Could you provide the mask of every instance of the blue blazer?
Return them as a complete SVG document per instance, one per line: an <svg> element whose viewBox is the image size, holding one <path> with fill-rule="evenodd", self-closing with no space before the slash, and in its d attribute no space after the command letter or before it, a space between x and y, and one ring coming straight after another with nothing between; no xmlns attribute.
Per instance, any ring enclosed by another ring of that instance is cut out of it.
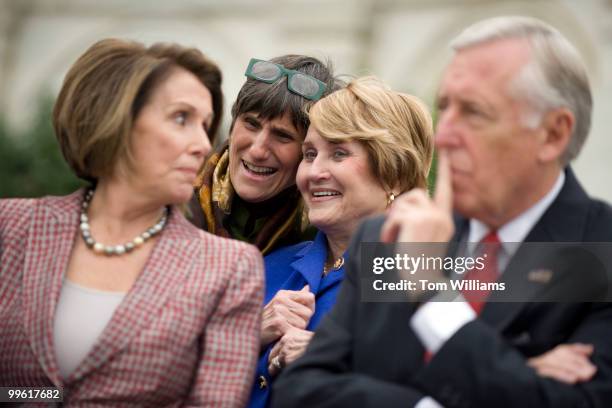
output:
<svg viewBox="0 0 612 408"><path fill-rule="evenodd" d="M264 258L266 279L266 288L264 304L268 303L279 290L300 290L308 284L311 292L315 295L315 311L306 329L312 331L316 329L321 320L334 305L344 274L344 266L337 270L330 271L325 277L322 272L327 255L327 240L325 234L319 231L313 241L308 241L280 249L271 253ZM268 359L271 351L276 342L273 342L261 351L257 367L255 379L248 407L265 407L269 406L272 379L268 371Z"/></svg>

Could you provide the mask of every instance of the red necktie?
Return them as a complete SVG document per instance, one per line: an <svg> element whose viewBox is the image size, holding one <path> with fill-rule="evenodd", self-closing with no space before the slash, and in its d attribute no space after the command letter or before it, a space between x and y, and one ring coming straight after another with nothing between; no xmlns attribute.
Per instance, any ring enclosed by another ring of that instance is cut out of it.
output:
<svg viewBox="0 0 612 408"><path fill-rule="evenodd" d="M483 267L481 270L474 268L467 272L464 279L468 280L479 281L479 283L491 283L496 282L499 276L498 255L501 248L501 242L496 231L491 231L479 242L483 245L483 251L479 256L483 256ZM491 291L485 290L470 290L466 289L461 291L463 296L477 314L479 315L486 302L484 301ZM427 364L434 355L426 349L424 356L424 362Z"/></svg>
<svg viewBox="0 0 612 408"><path fill-rule="evenodd" d="M480 283L492 283L496 282L499 276L498 259L499 250L501 249L501 242L496 231L490 231L479 243L484 244L483 251L480 256L483 257L483 269L474 268L467 272L464 279L473 281L472 285ZM478 316L484 306L485 301L491 290L478 290L478 288L467 288L461 292Z"/></svg>

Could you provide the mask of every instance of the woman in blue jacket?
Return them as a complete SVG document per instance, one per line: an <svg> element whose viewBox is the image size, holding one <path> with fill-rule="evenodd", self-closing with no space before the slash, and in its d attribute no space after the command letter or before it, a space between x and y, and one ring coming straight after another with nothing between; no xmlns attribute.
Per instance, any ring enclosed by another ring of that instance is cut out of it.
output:
<svg viewBox="0 0 612 408"><path fill-rule="evenodd" d="M319 322L334 304L344 274L345 252L351 236L363 218L383 213L397 195L416 187L425 188L433 151L432 122L426 107L415 97L393 91L372 76L353 80L348 86L323 98L312 107L309 114L311 123L302 147L303 158L297 172L297 185L307 207L309 222L320 230L314 240L283 248L265 256L266 290L261 333L261 352L249 407L266 407L270 397L271 381L287 365L303 354Z"/></svg>

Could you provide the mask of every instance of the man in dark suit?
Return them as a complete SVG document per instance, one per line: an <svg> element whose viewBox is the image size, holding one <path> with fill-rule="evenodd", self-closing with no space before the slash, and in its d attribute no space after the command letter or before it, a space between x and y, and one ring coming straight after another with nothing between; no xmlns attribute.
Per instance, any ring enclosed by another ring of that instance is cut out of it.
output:
<svg viewBox="0 0 612 408"><path fill-rule="evenodd" d="M572 255L538 270L524 268L513 242L612 242L612 208L587 196L569 167L585 140L590 127L591 95L585 68L576 51L557 30L538 20L519 17L503 17L480 22L464 31L452 44L455 54L445 73L438 96L439 117L436 140L440 160L436 195L431 199L424 190L414 190L397 199L386 218L366 222L353 239L346 276L336 306L320 326L303 358L288 367L276 383L273 407L610 407L612 398L612 304L588 302L544 303L537 300L550 283L564 277L580 282L581 266ZM477 243L485 237L499 246L499 257L494 264L500 281L525 283L527 302L496 302L494 293L479 311L466 302L362 302L360 242L440 242ZM554 353L562 343L587 344L590 351L563 359ZM567 382L555 367L573 367L568 361L578 361L575 370L593 367L591 372ZM452 208L458 214L453 223Z"/></svg>

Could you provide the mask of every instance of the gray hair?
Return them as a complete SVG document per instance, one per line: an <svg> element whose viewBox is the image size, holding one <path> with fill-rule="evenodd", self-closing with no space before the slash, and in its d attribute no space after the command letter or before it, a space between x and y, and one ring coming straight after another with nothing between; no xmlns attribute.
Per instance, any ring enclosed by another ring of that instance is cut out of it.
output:
<svg viewBox="0 0 612 408"><path fill-rule="evenodd" d="M458 51L489 42L508 39L526 39L530 45L532 57L510 84L510 92L515 99L524 98L532 109L523 116L523 122L527 127L534 128L540 124L544 114L553 109L564 107L570 110L575 117L575 123L568 146L561 158L561 164L566 165L578 155L588 135L591 123L592 97L586 68L579 54L572 44L556 29L540 20L534 18L518 16L507 16L488 19L477 23L467 28L451 42L451 49Z"/></svg>

